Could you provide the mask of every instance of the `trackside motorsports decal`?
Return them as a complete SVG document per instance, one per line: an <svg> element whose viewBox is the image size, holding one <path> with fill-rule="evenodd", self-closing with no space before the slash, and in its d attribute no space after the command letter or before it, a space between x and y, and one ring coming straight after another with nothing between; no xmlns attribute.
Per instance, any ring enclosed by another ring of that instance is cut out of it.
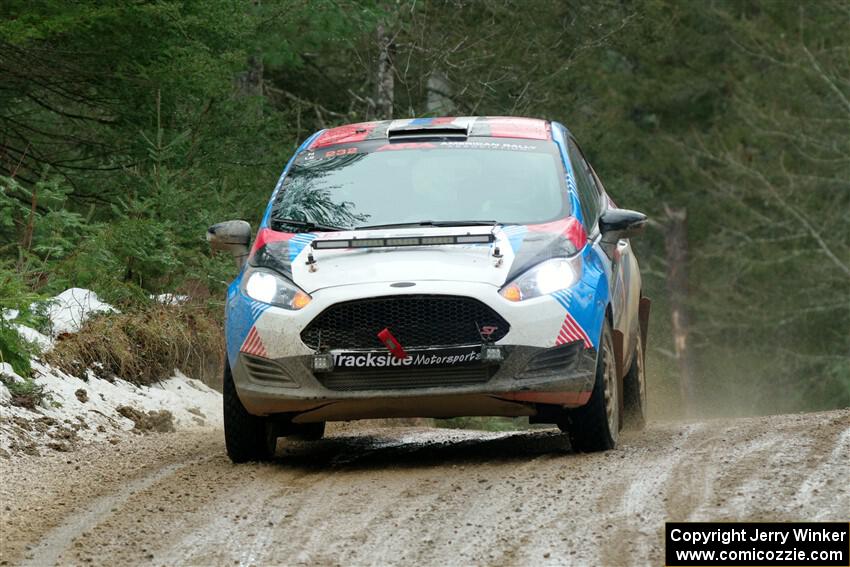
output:
<svg viewBox="0 0 850 567"><path fill-rule="evenodd" d="M481 354L479 348L472 347L468 348L445 349L421 351L409 351L404 359L396 358L391 352L332 352L335 368L350 369L355 369L403 367L438 367L451 366L479 362Z"/></svg>

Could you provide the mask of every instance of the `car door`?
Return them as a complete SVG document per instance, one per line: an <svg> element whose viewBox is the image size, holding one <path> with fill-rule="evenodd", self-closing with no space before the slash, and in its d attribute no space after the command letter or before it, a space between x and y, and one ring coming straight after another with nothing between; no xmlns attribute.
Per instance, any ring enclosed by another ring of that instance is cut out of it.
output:
<svg viewBox="0 0 850 567"><path fill-rule="evenodd" d="M640 327L638 317L641 284L637 260L628 239L620 239L613 250L606 255L611 264L611 300L613 316L613 328L623 334L623 356L624 370L629 367ZM607 209L616 207L607 194L597 174L585 157L577 143L573 140L577 152L580 156L583 167L577 174L580 178L583 172L587 181L588 199L598 199L597 225L599 217Z"/></svg>
<svg viewBox="0 0 850 567"><path fill-rule="evenodd" d="M584 268L584 277L591 281L596 289L593 299L595 303L594 310L596 314L592 328L596 332L600 333L606 305L611 302L614 277L611 260L602 248L598 225L598 219L603 207L600 193L591 178L589 166L582 154L574 138L568 133L565 137L566 155L569 160L579 207L573 213L582 223L586 232L589 245L583 254ZM599 341L597 336L593 342Z"/></svg>
<svg viewBox="0 0 850 567"><path fill-rule="evenodd" d="M612 309L613 329L623 334L624 362L630 360L636 335L638 322L636 309L630 309L631 304L636 306L639 298L631 298L629 277L633 270L634 258L628 240L621 239L613 250L604 250L601 245L601 237L598 226L598 219L607 208L613 206L595 172L573 137L568 137L568 149L576 180L576 185L582 212L582 219L596 255L607 269L610 301Z"/></svg>

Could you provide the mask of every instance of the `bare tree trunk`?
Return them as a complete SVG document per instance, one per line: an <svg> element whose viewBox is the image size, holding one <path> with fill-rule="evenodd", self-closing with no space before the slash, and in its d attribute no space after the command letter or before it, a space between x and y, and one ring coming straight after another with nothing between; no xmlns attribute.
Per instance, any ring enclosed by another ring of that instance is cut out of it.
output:
<svg viewBox="0 0 850 567"><path fill-rule="evenodd" d="M35 218L37 210L37 185L34 185L32 190L31 201L31 205L27 223L21 243L20 248L23 250L29 251L32 245L34 229Z"/></svg>
<svg viewBox="0 0 850 567"><path fill-rule="evenodd" d="M248 60L248 70L240 77L239 86L241 88L242 94L259 96L263 94L263 58L259 55L252 55Z"/></svg>
<svg viewBox="0 0 850 567"><path fill-rule="evenodd" d="M238 75L236 81L239 94L243 96L263 96L264 64L261 53L254 53L248 57L247 65L247 69ZM261 8L262 0L251 0L249 9L255 12Z"/></svg>
<svg viewBox="0 0 850 567"><path fill-rule="evenodd" d="M251 55L248 59L248 66L247 70L240 74L237 81L239 89L241 95L246 96L261 96L263 93L263 83L264 67L261 55Z"/></svg>
<svg viewBox="0 0 850 567"><path fill-rule="evenodd" d="M666 222L664 230L667 265L667 284L671 309L671 327L674 345L674 351L679 370L679 382L681 396L685 413L690 413L694 402L694 373L691 352L689 346L689 318L687 305L689 296L688 271L687 209L683 208L676 209L665 205Z"/></svg>
<svg viewBox="0 0 850 567"><path fill-rule="evenodd" d="M440 71L435 70L430 73L426 88L427 92L426 109L430 114L445 115L449 115L453 113L455 109L454 103L449 96L452 91L445 74Z"/></svg>
<svg viewBox="0 0 850 567"><path fill-rule="evenodd" d="M376 118L381 119L391 119L393 115L394 83L393 57L395 48L392 37L386 32L384 24L380 24L377 28L379 51L377 74L376 80L377 90L375 109Z"/></svg>

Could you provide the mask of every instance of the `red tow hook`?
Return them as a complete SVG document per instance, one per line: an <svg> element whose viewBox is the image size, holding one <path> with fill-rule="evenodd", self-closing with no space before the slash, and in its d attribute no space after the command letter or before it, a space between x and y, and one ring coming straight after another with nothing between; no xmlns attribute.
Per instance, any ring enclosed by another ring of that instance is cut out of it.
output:
<svg viewBox="0 0 850 567"><path fill-rule="evenodd" d="M402 360L407 358L407 354L402 346L397 339L396 339L388 328L385 328L377 334L378 337L394 357Z"/></svg>

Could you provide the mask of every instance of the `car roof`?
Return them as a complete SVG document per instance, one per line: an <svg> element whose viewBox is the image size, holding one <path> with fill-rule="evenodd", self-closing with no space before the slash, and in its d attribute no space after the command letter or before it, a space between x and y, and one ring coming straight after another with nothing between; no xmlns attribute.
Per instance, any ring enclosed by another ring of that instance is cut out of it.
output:
<svg viewBox="0 0 850 567"><path fill-rule="evenodd" d="M514 138L526 139L552 140L550 121L532 118L494 116L492 117L445 117L374 121L346 125L321 131L312 142L308 149L312 150L339 144L346 144L368 140L387 139L389 131L421 131L426 134L430 129L436 132L450 129L465 130L468 137Z"/></svg>

